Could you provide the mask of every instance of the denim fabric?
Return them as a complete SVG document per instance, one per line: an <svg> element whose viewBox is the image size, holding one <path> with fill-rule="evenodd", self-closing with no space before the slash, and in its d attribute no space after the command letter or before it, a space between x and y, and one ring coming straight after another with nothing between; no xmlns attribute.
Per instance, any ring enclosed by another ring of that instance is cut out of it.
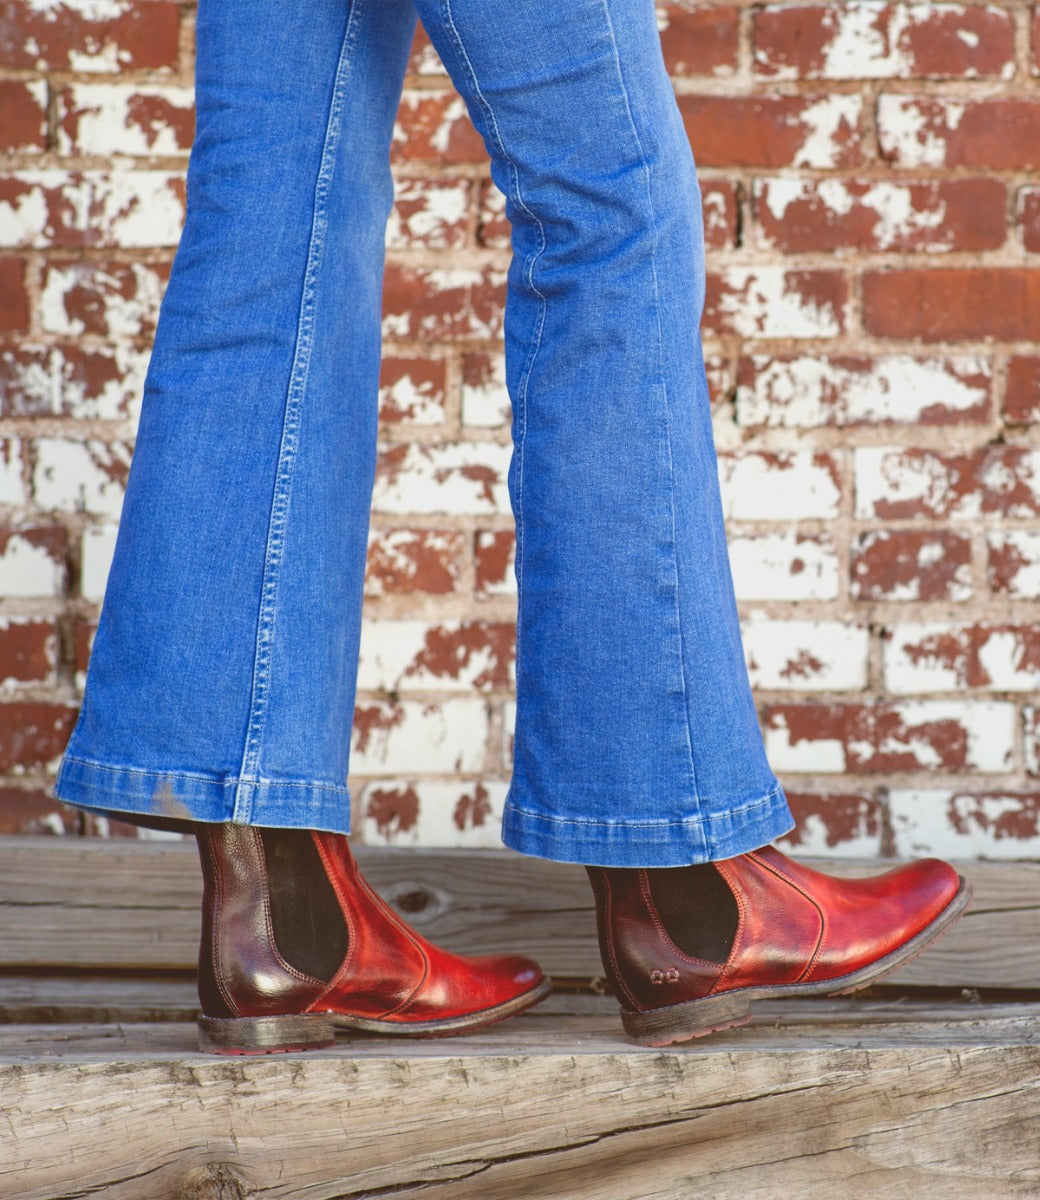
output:
<svg viewBox="0 0 1040 1200"><path fill-rule="evenodd" d="M417 11L484 139L514 232L505 317L505 356L514 445L507 483L517 528L517 702L514 769L502 827L505 843L527 854L604 865L675 865L736 855L777 838L793 825L781 786L767 763L745 665L727 549L699 330L704 284L700 200L693 160L663 62L651 0L250 0L200 0L197 31L197 134L188 170L188 217L161 312L120 528L80 717L59 770L57 797L108 812L349 831L347 776L376 431L380 293L385 224L392 198L388 148Z"/></svg>

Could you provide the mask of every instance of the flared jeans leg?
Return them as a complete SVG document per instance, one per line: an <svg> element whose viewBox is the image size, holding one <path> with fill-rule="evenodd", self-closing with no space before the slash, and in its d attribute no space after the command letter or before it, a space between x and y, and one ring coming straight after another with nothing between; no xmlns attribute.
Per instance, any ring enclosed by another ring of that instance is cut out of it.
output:
<svg viewBox="0 0 1040 1200"><path fill-rule="evenodd" d="M503 839L517 850L551 858L606 865L674 865L740 854L787 832L793 824L783 791L766 760L744 660L724 528L711 419L698 327L705 293L702 221L694 163L662 57L653 0L416 0L419 14L483 137L514 231L505 328L507 381L513 406L510 494L516 522L517 696L513 776L504 814Z"/></svg>
<svg viewBox="0 0 1040 1200"><path fill-rule="evenodd" d="M89 665L81 714L61 765L55 795L72 803L119 813L348 831L350 818L347 776L375 448L385 225L392 200L389 148L416 17L410 0L200 0L197 21L197 130L188 169L186 222L161 309L114 557Z"/></svg>
<svg viewBox="0 0 1040 1200"><path fill-rule="evenodd" d="M188 218L160 318L125 504L80 717L57 778L59 798L111 812L348 831L347 775L375 438L383 236L392 194L387 152L416 13L408 0L200 0L198 20L198 133L188 169ZM705 278L695 168L662 59L652 0L418 0L417 10L484 139L514 230L504 329L514 451L507 480L517 529L517 706L514 771L502 831L509 846L544 857L605 865L667 866L730 856L766 843L792 827L784 794L766 759L746 672L729 564L699 332Z"/></svg>

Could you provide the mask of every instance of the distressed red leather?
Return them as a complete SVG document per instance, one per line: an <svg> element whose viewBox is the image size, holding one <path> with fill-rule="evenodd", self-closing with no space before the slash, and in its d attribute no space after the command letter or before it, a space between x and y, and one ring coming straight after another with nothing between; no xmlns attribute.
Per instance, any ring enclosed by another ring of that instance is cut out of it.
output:
<svg viewBox="0 0 1040 1200"><path fill-rule="evenodd" d="M765 988L770 995L803 994L825 990L829 980L837 985L891 955L928 930L959 894L962 880L951 866L937 859L921 860L866 879L837 879L793 862L771 846L715 864L736 899L740 920L727 961L710 962L685 955L672 941L654 904L646 869L587 867L596 899L599 938L604 968L625 1010L636 1013L682 1004L747 988Z"/></svg>
<svg viewBox="0 0 1040 1200"><path fill-rule="evenodd" d="M224 1018L277 1016L289 1014L327 1013L348 1023L374 1021L382 1032L422 1033L424 1024L471 1017L473 1028L497 1018L493 1011L529 996L532 1003L548 992L548 983L536 962L517 955L465 957L438 948L415 931L371 889L360 873L345 836L324 832L311 832L349 933L345 958L331 980L316 979L290 966L274 941L263 844L257 831L250 826L210 825L198 833L205 880L199 985L204 1016Z"/></svg>

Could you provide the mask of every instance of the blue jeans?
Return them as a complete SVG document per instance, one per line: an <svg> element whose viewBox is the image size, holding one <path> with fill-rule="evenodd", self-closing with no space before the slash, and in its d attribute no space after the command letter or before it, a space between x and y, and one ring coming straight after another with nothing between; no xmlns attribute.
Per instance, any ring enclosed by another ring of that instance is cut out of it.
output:
<svg viewBox="0 0 1040 1200"><path fill-rule="evenodd" d="M518 603L515 762L502 825L505 843L528 854L595 865L666 866L729 857L767 843L793 827L785 796L767 761L747 676L730 570L699 331L704 285L702 223L695 167L662 57L651 0L200 0L197 29L197 132L188 170L188 215L160 315L119 533L79 718L59 770L58 798L115 814L349 831L347 778L375 450L384 229L393 196L387 153L417 12L484 138L513 229L504 336L514 446L507 482L515 520Z"/></svg>

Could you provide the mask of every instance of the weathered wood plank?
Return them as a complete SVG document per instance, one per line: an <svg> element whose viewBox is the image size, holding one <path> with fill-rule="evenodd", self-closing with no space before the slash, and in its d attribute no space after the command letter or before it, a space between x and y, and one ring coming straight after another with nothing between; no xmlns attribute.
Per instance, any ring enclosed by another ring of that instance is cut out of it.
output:
<svg viewBox="0 0 1040 1200"><path fill-rule="evenodd" d="M437 1200L767 1200L788 1196L817 1200L856 1193L889 1200L930 1193L951 1200L1035 1197L1040 1189L1040 1006L975 1007L970 1017L914 1021L910 1009L882 1022L843 1024L838 1004L834 1019L799 1024L774 1005L749 1027L662 1052L622 1043L615 1020L588 1016L538 1020L529 1013L478 1036L410 1043L365 1038L313 1055L227 1060L188 1052L193 1029L176 1025L0 1029L0 1195L39 1200L93 1196L101 1200L214 1199L319 1200L389 1196L416 1189Z"/></svg>
<svg viewBox="0 0 1040 1200"><path fill-rule="evenodd" d="M190 969L196 961L201 880L192 843L0 838L0 968L73 967L84 969ZM435 851L422 853L361 847L357 854L370 880L423 932L448 947L475 953L512 950L534 954L558 978L592 978L602 973L596 946L591 894L582 868L496 851ZM919 986L967 986L1035 989L1040 983L1040 863L963 863L959 867L975 886L974 904L956 928L925 954L889 978L893 982ZM837 874L881 870L887 863L807 860Z"/></svg>

